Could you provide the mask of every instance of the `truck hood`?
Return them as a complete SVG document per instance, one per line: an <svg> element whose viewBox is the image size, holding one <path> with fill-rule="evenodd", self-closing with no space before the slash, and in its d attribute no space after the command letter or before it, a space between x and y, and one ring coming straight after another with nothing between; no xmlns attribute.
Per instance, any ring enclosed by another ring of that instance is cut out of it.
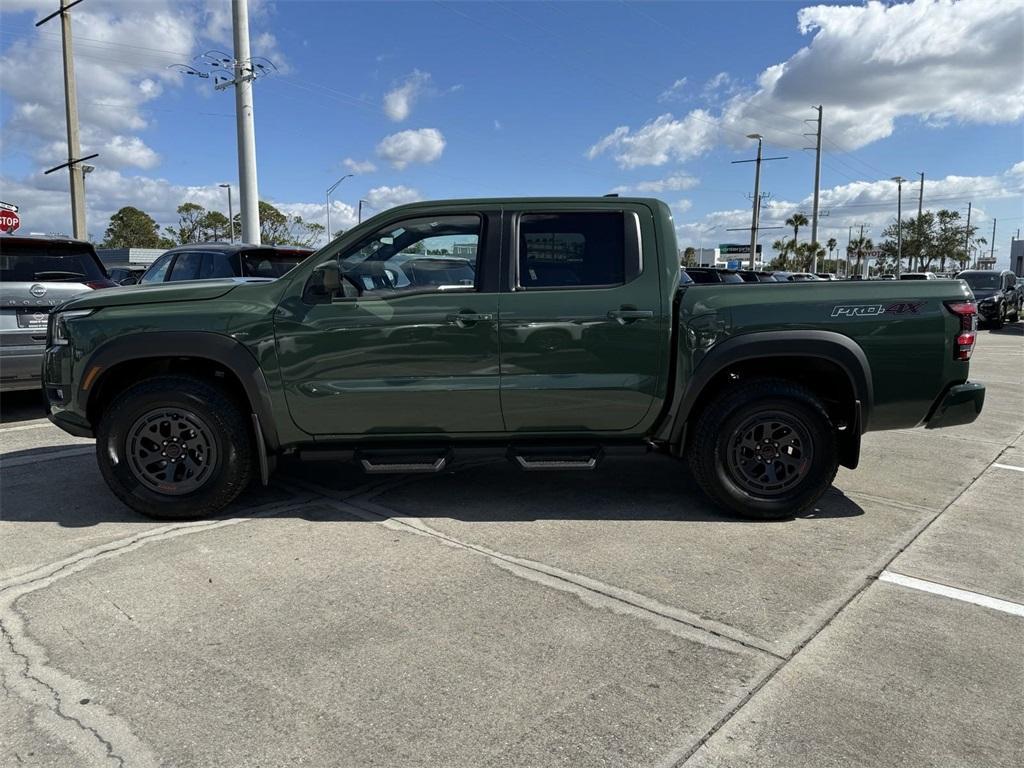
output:
<svg viewBox="0 0 1024 768"><path fill-rule="evenodd" d="M190 301L197 301L220 298L240 285L249 282L271 282L264 279L226 278L218 279L174 282L161 284L128 286L92 291L69 300L60 306L59 310L95 309L107 307Z"/></svg>

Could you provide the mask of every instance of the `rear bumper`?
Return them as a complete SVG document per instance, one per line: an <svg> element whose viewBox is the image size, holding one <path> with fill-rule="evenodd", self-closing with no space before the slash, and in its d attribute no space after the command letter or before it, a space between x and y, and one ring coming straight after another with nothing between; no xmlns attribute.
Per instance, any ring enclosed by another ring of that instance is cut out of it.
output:
<svg viewBox="0 0 1024 768"><path fill-rule="evenodd" d="M982 410L985 398L985 386L980 383L968 382L963 384L951 386L938 401L925 425L929 429L967 424L975 421Z"/></svg>
<svg viewBox="0 0 1024 768"><path fill-rule="evenodd" d="M41 371L44 348L40 345L0 347L0 392L23 390L39 389L41 381Z"/></svg>

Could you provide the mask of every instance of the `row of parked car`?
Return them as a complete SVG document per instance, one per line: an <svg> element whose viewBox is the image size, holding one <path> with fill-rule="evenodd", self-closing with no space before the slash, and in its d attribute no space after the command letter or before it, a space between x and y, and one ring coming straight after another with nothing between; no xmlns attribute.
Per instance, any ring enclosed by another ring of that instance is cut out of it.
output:
<svg viewBox="0 0 1024 768"><path fill-rule="evenodd" d="M1018 321L1024 311L1024 281L1008 270L964 270L954 275L953 279L963 280L971 289L978 304L979 320L995 328L1001 328L1005 323ZM711 267L680 267L680 277L682 285L711 283L724 284L795 282L815 282L844 279L830 273L811 273L780 271L734 270ZM899 280L932 280L940 278L932 272L901 273ZM896 276L885 274L876 279L882 280L897 280ZM862 280L861 275L855 275L849 280Z"/></svg>
<svg viewBox="0 0 1024 768"><path fill-rule="evenodd" d="M0 391L31 389L39 386L41 359L45 344L48 318L51 308L81 292L129 285L216 278L257 279L274 279L286 273L313 251L304 248L258 246L243 244L207 243L181 246L168 250L147 268L130 265L104 266L91 243L64 238L0 236Z"/></svg>

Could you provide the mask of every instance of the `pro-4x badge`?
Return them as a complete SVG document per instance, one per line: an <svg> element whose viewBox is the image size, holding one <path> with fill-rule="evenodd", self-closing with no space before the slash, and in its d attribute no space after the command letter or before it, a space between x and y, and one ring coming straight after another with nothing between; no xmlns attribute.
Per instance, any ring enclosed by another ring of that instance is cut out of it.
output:
<svg viewBox="0 0 1024 768"><path fill-rule="evenodd" d="M887 314L918 314L918 310L928 302L922 301L920 302L900 302L888 304L852 305L838 305L833 308L831 317L872 317Z"/></svg>

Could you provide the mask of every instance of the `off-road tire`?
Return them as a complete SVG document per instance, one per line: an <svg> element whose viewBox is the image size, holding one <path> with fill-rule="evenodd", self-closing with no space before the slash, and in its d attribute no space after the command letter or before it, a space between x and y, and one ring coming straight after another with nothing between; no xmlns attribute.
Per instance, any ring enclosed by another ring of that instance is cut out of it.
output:
<svg viewBox="0 0 1024 768"><path fill-rule="evenodd" d="M114 494L128 506L146 516L159 519L193 519L215 514L232 502L249 484L255 473L255 452L253 437L243 409L222 390L199 379L185 376L162 376L141 381L119 394L106 408L97 431L97 460L103 477ZM213 457L208 467L209 477L193 491L168 495L143 482L129 466L130 438L140 420L163 409L191 415L201 423Z"/></svg>
<svg viewBox="0 0 1024 768"><path fill-rule="evenodd" d="M716 504L742 517L763 520L788 518L797 515L812 506L829 488L837 472L839 451L836 431L820 401L807 389L791 381L773 378L756 378L737 382L707 405L698 418L687 450L691 472L702 489ZM730 468L729 452L743 427L760 414L781 414L799 425L810 443L811 453L809 464L793 486L775 494L757 494L744 487L739 473Z"/></svg>

